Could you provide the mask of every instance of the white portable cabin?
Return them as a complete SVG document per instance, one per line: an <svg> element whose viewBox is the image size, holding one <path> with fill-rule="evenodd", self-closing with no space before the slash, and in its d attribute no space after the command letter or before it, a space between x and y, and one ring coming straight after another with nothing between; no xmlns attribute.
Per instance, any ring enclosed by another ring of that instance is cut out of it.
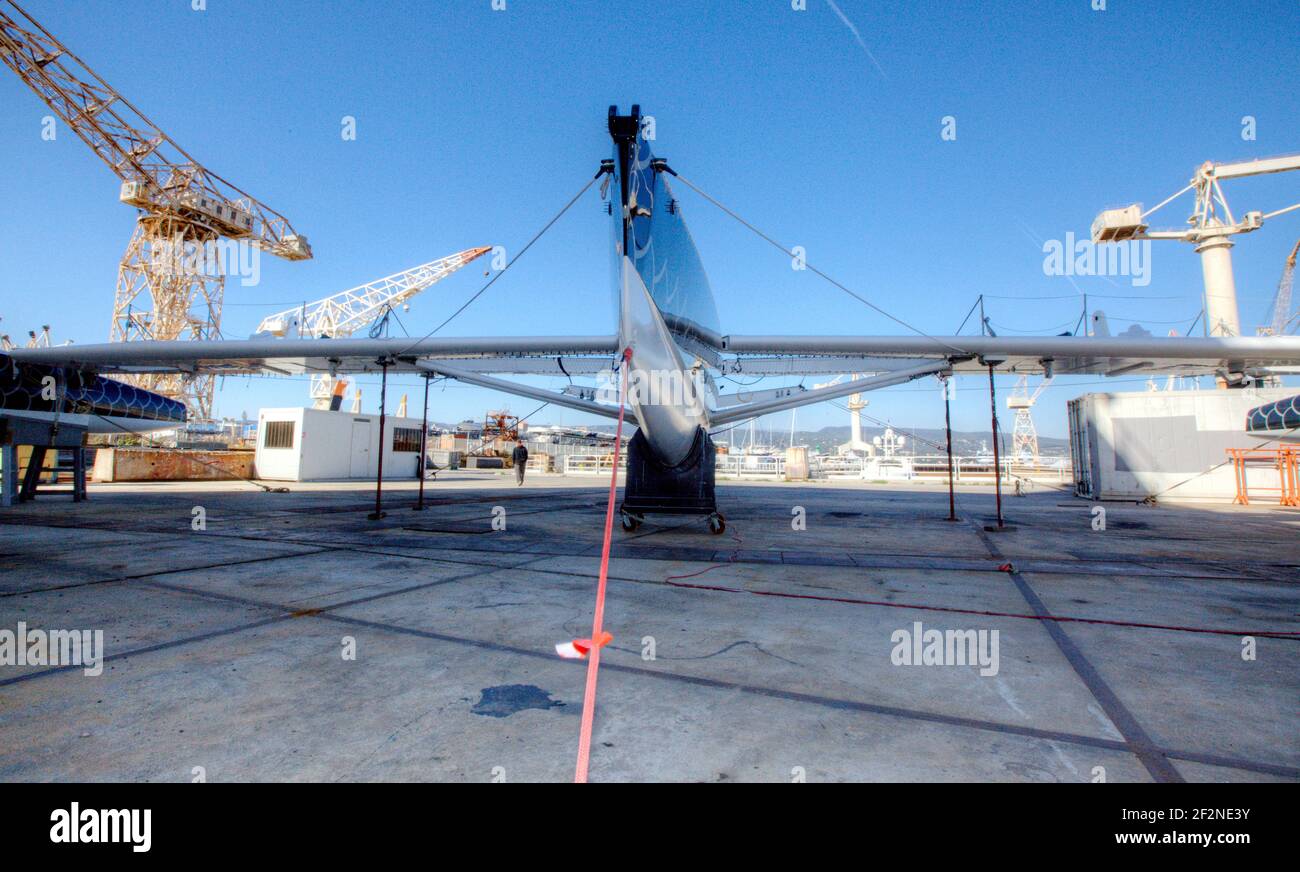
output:
<svg viewBox="0 0 1300 872"><path fill-rule="evenodd" d="M1140 500L1152 496L1170 500L1185 499L1232 500L1236 493L1235 472L1226 448L1277 447L1244 432L1249 409L1295 394L1295 388L1247 388L1232 390L1178 390L1087 394L1068 402L1070 440L1077 495L1095 499ZM1256 487L1278 487L1277 473L1267 469L1248 469L1249 485Z"/></svg>
<svg viewBox="0 0 1300 872"><path fill-rule="evenodd" d="M266 480L305 481L340 479L375 479L378 469L380 416L300 407L265 408L259 411L255 462L256 476ZM385 420L383 471L385 480L416 479L422 420L388 415Z"/></svg>

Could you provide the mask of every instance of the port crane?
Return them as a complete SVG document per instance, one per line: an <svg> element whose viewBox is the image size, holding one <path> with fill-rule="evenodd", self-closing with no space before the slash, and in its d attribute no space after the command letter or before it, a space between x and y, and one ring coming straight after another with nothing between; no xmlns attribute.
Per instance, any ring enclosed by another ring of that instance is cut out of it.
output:
<svg viewBox="0 0 1300 872"><path fill-rule="evenodd" d="M1007 399L1008 409L1015 412L1013 427L1012 457L1023 462L1038 463L1040 455L1038 439L1031 411L1043 391L1052 383L1054 376L1046 377L1031 394L1028 388L1028 375L1020 375L1014 389Z"/></svg>
<svg viewBox="0 0 1300 872"><path fill-rule="evenodd" d="M119 266L110 341L220 339L225 276L218 243L228 239L294 262L313 256L307 239L294 229L287 218L202 165L45 28L12 0L0 0L0 58L121 180L119 200L139 210L136 227ZM137 385L188 403L192 415L205 420L212 416L213 375L151 374L128 377Z"/></svg>
<svg viewBox="0 0 1300 872"><path fill-rule="evenodd" d="M1300 252L1300 241L1299 239L1286 260L1283 272L1268 317L1268 324L1258 329L1259 335L1285 335L1294 331L1300 318L1300 312L1292 315L1292 287L1297 256Z"/></svg>
<svg viewBox="0 0 1300 872"><path fill-rule="evenodd" d="M52 346L50 325L42 325L42 331L28 330L28 339L24 347L31 349L36 348L48 348ZM19 347L8 334L0 334L0 350L9 351Z"/></svg>
<svg viewBox="0 0 1300 872"><path fill-rule="evenodd" d="M1269 212L1247 211L1238 219L1232 212L1220 185L1221 181L1300 169L1300 153L1277 157L1225 163L1206 162L1198 167L1188 185L1151 209L1143 211L1141 203L1102 211L1092 223L1091 236L1093 243L1114 243L1132 240L1176 240L1193 244L1201 256L1205 293L1205 314L1207 335L1217 337L1233 337L1241 335L1237 299L1230 251L1234 244L1230 237L1259 229L1265 220L1299 209L1300 202ZM1146 220L1150 215L1189 191L1194 191L1195 204L1186 229L1151 230Z"/></svg>
<svg viewBox="0 0 1300 872"><path fill-rule="evenodd" d="M398 305L407 305L411 298L490 251L492 247L474 247L337 293L316 301L266 316L257 327L253 337L334 338L347 337ZM342 382L331 373L311 375L310 394L316 408L329 409L337 396L341 402Z"/></svg>

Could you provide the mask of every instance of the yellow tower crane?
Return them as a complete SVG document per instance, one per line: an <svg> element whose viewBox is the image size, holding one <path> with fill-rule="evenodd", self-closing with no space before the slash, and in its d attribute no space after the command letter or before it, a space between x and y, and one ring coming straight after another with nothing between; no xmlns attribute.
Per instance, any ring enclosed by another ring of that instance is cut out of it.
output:
<svg viewBox="0 0 1300 872"><path fill-rule="evenodd" d="M311 258L308 240L294 230L287 218L204 167L12 0L0 0L0 60L18 75L121 180L119 200L139 209L136 227L119 267L110 339L114 341L220 338L225 274L221 262L223 239L245 244L291 261ZM169 375L135 376L136 384L186 402L192 415L203 420L212 417L213 377Z"/></svg>

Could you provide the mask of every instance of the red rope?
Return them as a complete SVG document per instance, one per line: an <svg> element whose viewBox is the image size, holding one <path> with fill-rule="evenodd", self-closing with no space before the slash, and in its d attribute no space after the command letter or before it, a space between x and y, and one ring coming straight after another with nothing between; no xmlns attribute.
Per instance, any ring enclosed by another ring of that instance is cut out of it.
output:
<svg viewBox="0 0 1300 872"><path fill-rule="evenodd" d="M578 750L574 783L587 783L591 740L593 725L599 662L602 645L603 620L611 545L614 512L627 386L627 372L631 358L631 347L624 350L620 396L620 404L607 509L605 520L603 545L592 630Z"/></svg>

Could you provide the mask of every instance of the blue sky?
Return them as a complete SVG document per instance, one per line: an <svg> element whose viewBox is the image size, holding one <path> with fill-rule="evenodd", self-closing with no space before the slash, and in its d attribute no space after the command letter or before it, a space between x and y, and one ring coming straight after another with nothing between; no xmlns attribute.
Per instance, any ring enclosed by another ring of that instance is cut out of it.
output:
<svg viewBox="0 0 1300 872"><path fill-rule="evenodd" d="M812 0L800 11L788 0L632 3L511 0L498 12L489 0L391 3L211 0L198 12L188 0L23 0L25 8L202 162L288 216L313 244L315 259L295 264L263 257L258 287L227 282L225 335L246 337L262 315L475 245L521 246L584 182L609 153L605 108L637 102L657 121L657 149L683 174L871 301L930 333L952 333L980 293L1002 334L1059 333L1078 318L1083 291L1122 329L1135 318L1157 333L1187 329L1200 309L1200 262L1185 243L1153 242L1150 284L1135 288L1128 277L1045 276L1043 240L1085 235L1099 208L1138 201L1153 205L1182 187L1200 162L1300 151L1294 55L1300 12L1294 2L1252 2L1227 15L1212 3L1107 1L1101 12L1088 0L986 3L869 2ZM39 135L47 108L15 76L0 74L0 151L8 156L0 231L0 329L15 336L49 322L57 340L105 341L118 265L135 213L117 201L117 180L65 126L51 143ZM891 333L902 329L790 262L688 190L678 192L716 293L724 333ZM606 333L613 329L607 221L593 190L503 278L444 331L446 335ZM1261 321L1300 227L1298 212L1239 239L1234 254L1244 333ZM306 382L227 378L216 399L221 415L306 402ZM943 420L938 390L921 382L873 394L868 414L901 424L933 427ZM401 320L414 335L426 333L481 286L483 269L468 268L420 296ZM450 387L434 393L430 417L450 422L505 405L522 415L537 405L472 388ZM1233 212L1274 209L1300 200L1300 179L1286 174L1229 183ZM1057 381L1035 410L1040 434L1064 436L1064 400L1105 386L1081 378ZM967 378L954 408L955 427L987 428L986 384ZM800 428L845 423L846 413L825 405L799 412ZM1157 213L1157 224L1180 227L1191 205L1186 198ZM580 415L551 408L534 421L576 423ZM356 118L356 140L341 138L343 116ZM367 411L376 407L377 379L366 377ZM956 140L941 138L944 116L956 119ZM1242 139L1242 116L1254 117L1256 139ZM395 378L390 403L416 384ZM1114 381L1112 389L1141 389L1144 383Z"/></svg>

